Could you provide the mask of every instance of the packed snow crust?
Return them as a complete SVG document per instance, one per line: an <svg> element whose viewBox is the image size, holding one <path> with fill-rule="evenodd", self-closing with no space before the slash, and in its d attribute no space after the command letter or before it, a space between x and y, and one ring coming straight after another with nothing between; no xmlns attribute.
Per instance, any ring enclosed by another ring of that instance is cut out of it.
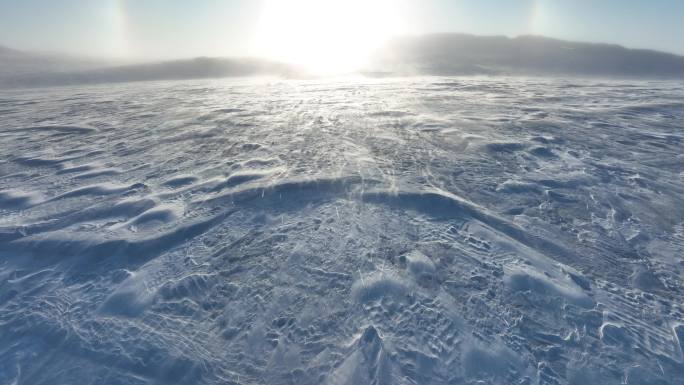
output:
<svg viewBox="0 0 684 385"><path fill-rule="evenodd" d="M246 80L158 82L0 92L0 384L684 384L684 83L625 81L428 77L399 79L287 80Z"/></svg>

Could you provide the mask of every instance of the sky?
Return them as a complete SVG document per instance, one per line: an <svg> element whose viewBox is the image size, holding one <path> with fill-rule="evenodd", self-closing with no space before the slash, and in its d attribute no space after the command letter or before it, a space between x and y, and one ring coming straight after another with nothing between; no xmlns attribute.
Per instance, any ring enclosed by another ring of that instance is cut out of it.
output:
<svg viewBox="0 0 684 385"><path fill-rule="evenodd" d="M347 54L357 50L369 50L390 36L451 32L514 36L532 34L581 41L617 43L628 47L657 49L684 55L684 0L364 0L53 0L0 0L0 45L22 50L61 52L79 55L128 59L164 59L201 56L263 56L292 61L306 57L308 61L315 54L320 61L334 45Z"/></svg>

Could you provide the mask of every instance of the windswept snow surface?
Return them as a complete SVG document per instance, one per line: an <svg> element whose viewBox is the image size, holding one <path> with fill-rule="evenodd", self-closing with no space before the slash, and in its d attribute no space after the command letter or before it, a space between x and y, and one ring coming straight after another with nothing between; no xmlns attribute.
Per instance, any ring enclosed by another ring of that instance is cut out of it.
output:
<svg viewBox="0 0 684 385"><path fill-rule="evenodd" d="M435 77L431 78L292 81L245 80L142 83L0 92L0 384L684 384L684 83L662 82Z"/></svg>

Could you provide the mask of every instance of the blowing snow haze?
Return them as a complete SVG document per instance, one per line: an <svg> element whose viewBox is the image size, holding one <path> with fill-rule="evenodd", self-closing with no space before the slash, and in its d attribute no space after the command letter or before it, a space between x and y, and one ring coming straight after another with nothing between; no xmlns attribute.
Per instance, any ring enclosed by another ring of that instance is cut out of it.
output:
<svg viewBox="0 0 684 385"><path fill-rule="evenodd" d="M0 253L0 385L262 385L448 385L684 385L684 56L683 1L575 0L145 0L0 0Z"/></svg>
<svg viewBox="0 0 684 385"><path fill-rule="evenodd" d="M542 76L546 75L665 79L684 78L684 57L662 52L640 49L629 49L616 45L593 43L579 43L534 36L511 38L499 36L479 36L460 34L441 34L410 37L394 38L375 50L364 65L354 70L333 75L355 73L390 76L435 75L513 75ZM9 87L38 86L137 81L257 76L276 76L294 78L321 76L300 65L263 59L200 58L115 66L93 60L70 58L53 55L27 53L0 47L0 61L3 69L0 73L0 85Z"/></svg>

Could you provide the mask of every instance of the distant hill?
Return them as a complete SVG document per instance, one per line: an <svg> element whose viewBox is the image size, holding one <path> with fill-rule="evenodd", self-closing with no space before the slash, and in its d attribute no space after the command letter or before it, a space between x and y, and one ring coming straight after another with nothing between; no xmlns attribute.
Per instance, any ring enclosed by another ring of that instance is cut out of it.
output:
<svg viewBox="0 0 684 385"><path fill-rule="evenodd" d="M364 72L372 76L437 75L511 75L628 77L649 78L684 78L684 57L650 50L630 49L616 45L572 42L536 36L524 36L513 38L498 36L479 36L463 34L435 34L422 36L395 38L377 51ZM260 59L200 58L129 65L114 65L110 62L59 55L24 52L0 46L0 88L15 87L33 87L114 82L230 77L235 76L280 75L291 77L306 76L305 72L292 65Z"/></svg>
<svg viewBox="0 0 684 385"><path fill-rule="evenodd" d="M6 78L4 84L9 87L36 86L51 86L77 84L87 84L140 81L169 80L212 78L264 75L287 75L296 71L293 67L279 63L256 59L195 58L185 60L107 67L81 71L63 72L43 72L27 74ZM0 78L0 86L4 83Z"/></svg>
<svg viewBox="0 0 684 385"><path fill-rule="evenodd" d="M62 56L27 53L0 46L0 87L10 88L17 87L32 87L140 81L229 77L238 76L273 75L290 75L298 71L295 67L272 61L257 59L200 58L126 65L111 65L111 63L75 59Z"/></svg>
<svg viewBox="0 0 684 385"><path fill-rule="evenodd" d="M19 51L8 48L9 47L0 46L0 57L4 56L5 55L11 55L19 53Z"/></svg>
<svg viewBox="0 0 684 385"><path fill-rule="evenodd" d="M479 36L464 34L437 34L421 36L397 38L391 41L376 54L369 71L379 71L397 74L427 74L450 75L475 74L546 75L612 76L623 77L671 78L684 78L684 57L650 50L625 48L617 45L573 42L537 36L524 36L513 38L498 36Z"/></svg>
<svg viewBox="0 0 684 385"><path fill-rule="evenodd" d="M66 55L43 53L25 52L2 46L0 46L0 85L6 84L9 79L15 79L31 75L39 74L82 71L111 65L111 62L85 58L79 58Z"/></svg>

